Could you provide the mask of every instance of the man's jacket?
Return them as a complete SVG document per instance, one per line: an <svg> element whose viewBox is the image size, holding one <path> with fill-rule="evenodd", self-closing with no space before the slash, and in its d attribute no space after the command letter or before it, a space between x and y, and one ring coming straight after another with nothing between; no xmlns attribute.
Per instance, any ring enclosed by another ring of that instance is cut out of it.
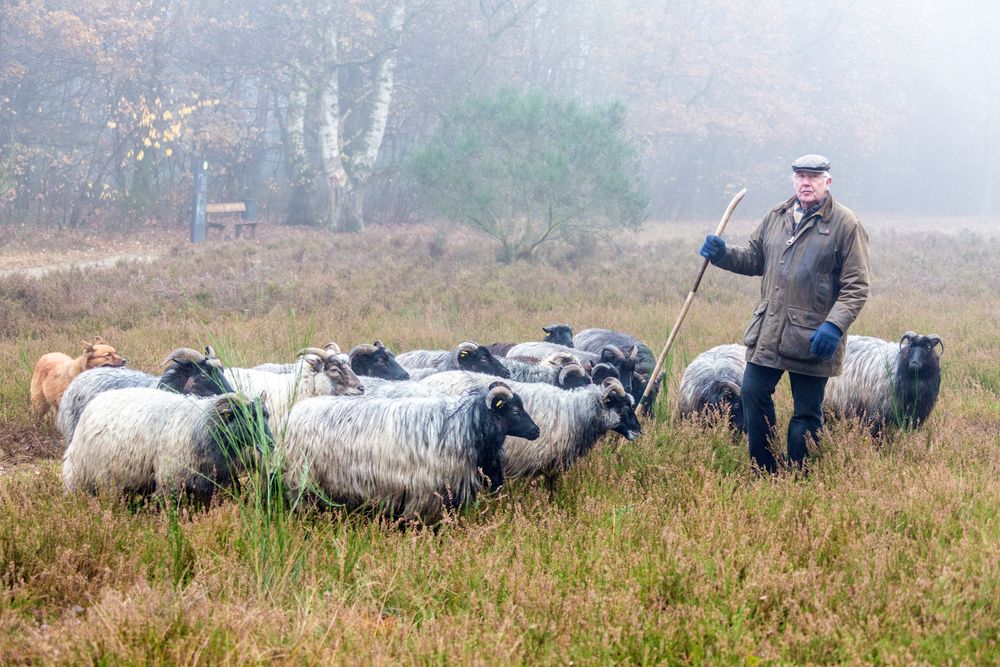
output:
<svg viewBox="0 0 1000 667"><path fill-rule="evenodd" d="M868 236L855 214L829 195L819 210L802 219L793 235L793 213L796 202L795 196L770 211L753 233L747 248L727 248L725 255L714 263L718 266L738 274L763 276L760 301L745 332L744 343L748 347L747 361L760 365L815 376L835 376L841 372L848 329L860 312L869 294ZM825 320L833 324L844 333L839 346L832 359L822 360L810 354L810 337Z"/></svg>

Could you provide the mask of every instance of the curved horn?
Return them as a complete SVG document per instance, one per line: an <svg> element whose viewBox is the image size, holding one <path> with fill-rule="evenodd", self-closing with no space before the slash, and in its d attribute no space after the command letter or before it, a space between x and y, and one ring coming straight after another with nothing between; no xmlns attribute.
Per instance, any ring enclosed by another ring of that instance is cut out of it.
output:
<svg viewBox="0 0 1000 667"><path fill-rule="evenodd" d="M733 396L737 397L741 397L741 387L737 384L733 382L729 381L723 381L721 384L732 392Z"/></svg>
<svg viewBox="0 0 1000 667"><path fill-rule="evenodd" d="M589 383L589 376L582 366L579 363L571 362L562 367L559 373L559 385L565 385L567 377L574 376L584 378L588 378Z"/></svg>
<svg viewBox="0 0 1000 667"><path fill-rule="evenodd" d="M317 356L321 359L325 360L329 356L329 352L327 350L313 347L308 347L302 349L297 352L296 356L301 357L307 354L312 354Z"/></svg>
<svg viewBox="0 0 1000 667"><path fill-rule="evenodd" d="M196 364L205 362L207 357L196 350L189 348L178 348L173 351L165 360L158 365L161 367L165 366L172 362L181 361L185 361Z"/></svg>
<svg viewBox="0 0 1000 667"><path fill-rule="evenodd" d="M615 345L610 344L605 346L602 350L601 355L602 360L606 353L613 359L620 360L625 358L624 354L619 347Z"/></svg>
<svg viewBox="0 0 1000 667"><path fill-rule="evenodd" d="M622 384L617 378L609 377L602 382L602 387L605 397L613 394L624 398L626 394Z"/></svg>
<svg viewBox="0 0 1000 667"><path fill-rule="evenodd" d="M944 348L943 341L939 335L935 334L928 334L927 337L931 342L931 348L933 349L934 346L940 345L941 349L940 354L943 354Z"/></svg>
<svg viewBox="0 0 1000 667"><path fill-rule="evenodd" d="M906 331L902 336L899 342L901 348L904 341L908 342L917 336L916 332L912 331Z"/></svg>
<svg viewBox="0 0 1000 667"><path fill-rule="evenodd" d="M481 346L477 343L472 341L464 341L457 346L457 351L467 351L472 352L478 349Z"/></svg>
<svg viewBox="0 0 1000 667"><path fill-rule="evenodd" d="M498 399L505 400L509 400L513 397L513 393L509 387L502 383L495 382L491 384L486 399L487 404L492 405Z"/></svg>
<svg viewBox="0 0 1000 667"><path fill-rule="evenodd" d="M337 343L331 341L326 344L323 349L328 353L333 354L341 354L341 349Z"/></svg>
<svg viewBox="0 0 1000 667"><path fill-rule="evenodd" d="M353 356L357 354L373 354L378 351L378 347L374 345L364 344L360 344L352 348L349 355Z"/></svg>

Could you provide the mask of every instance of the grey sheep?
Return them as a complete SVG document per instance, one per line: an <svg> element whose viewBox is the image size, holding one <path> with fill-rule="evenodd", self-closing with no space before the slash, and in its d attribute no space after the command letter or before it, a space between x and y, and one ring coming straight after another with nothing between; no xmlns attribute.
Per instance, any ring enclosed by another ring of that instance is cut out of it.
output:
<svg viewBox="0 0 1000 667"><path fill-rule="evenodd" d="M642 432L634 411L632 398L627 394L619 381L613 378L606 378L601 386L590 385L567 391L543 384L509 382L512 389L522 399L525 408L540 426L542 435L533 442L510 435L504 445L503 469L508 479L544 476L550 489L559 475L588 453L605 433L613 430L631 441ZM474 388L482 388L494 380L489 376L464 372L447 372L428 377L423 382L453 395Z"/></svg>
<svg viewBox="0 0 1000 667"><path fill-rule="evenodd" d="M541 328L545 334L543 341L574 348L573 330L569 325L563 324L555 324ZM502 357L507 355L510 349L514 347L518 343L511 343L497 342L488 345L488 349L497 357Z"/></svg>
<svg viewBox="0 0 1000 667"><path fill-rule="evenodd" d="M415 370L431 368L436 371L457 370L465 370L489 374L504 378L509 377L509 373L486 347L472 341L463 341L453 351L441 350L417 350L405 352L396 356L396 361L408 371L412 379L418 379L413 377Z"/></svg>
<svg viewBox="0 0 1000 667"><path fill-rule="evenodd" d="M746 431L741 392L742 379L746 366L746 347L739 344L728 344L714 347L698 355L686 368L682 377L678 394L680 416L686 418L704 415L713 411L727 415L730 426L739 431Z"/></svg>
<svg viewBox="0 0 1000 667"><path fill-rule="evenodd" d="M93 398L104 391L133 387L157 388L168 391L199 396L210 396L233 392L233 388L223 374L222 364L211 347L206 347L206 355L189 348L177 348L159 365L167 367L162 376L157 376L131 369L106 367L92 370L75 377L63 395L56 421L57 428L63 436L66 446L70 443L77 423L83 411Z"/></svg>
<svg viewBox="0 0 1000 667"><path fill-rule="evenodd" d="M532 439L538 436L538 427L524 410L520 398L499 381L456 397L443 395L397 399L366 396L354 398L326 397L306 399L293 407L279 445L286 487L293 497L317 497L352 508L367 507L388 515L431 523L439 520L447 508L469 505L486 485L496 488L503 483L501 446L508 433Z"/></svg>
<svg viewBox="0 0 1000 667"><path fill-rule="evenodd" d="M634 346L625 352L614 345L607 345L599 352L592 352L544 342L528 342L515 345L508 353L508 357L518 357L522 356L540 358L544 358L552 354L560 352L571 355L586 369L598 363L608 363L613 365L618 369L620 381L626 392L634 395L633 382L635 375L635 364L638 357L638 349Z"/></svg>
<svg viewBox="0 0 1000 667"><path fill-rule="evenodd" d="M935 348L939 346L943 352L943 340L936 334L921 335L907 330L898 344L869 336L849 335L847 340L842 374L830 379L826 388L824 408L837 416L857 417L868 424L873 433L878 434L888 425L907 428L918 427L928 418L938 398L941 379L940 357Z"/></svg>
<svg viewBox="0 0 1000 667"><path fill-rule="evenodd" d="M260 400L250 401L236 394L203 398L174 394L151 388L128 388L102 392L84 409L63 459L62 478L67 491L107 492L146 495L157 493L162 495L185 494L200 504L208 504L217 488L231 485L245 464L252 460L258 448L269 448L271 441L266 409Z"/></svg>

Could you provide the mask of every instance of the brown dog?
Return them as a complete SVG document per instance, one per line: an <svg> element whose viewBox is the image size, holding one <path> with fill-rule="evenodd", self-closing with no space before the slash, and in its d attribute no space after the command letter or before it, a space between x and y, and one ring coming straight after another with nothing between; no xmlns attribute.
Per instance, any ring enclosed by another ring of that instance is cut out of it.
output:
<svg viewBox="0 0 1000 667"><path fill-rule="evenodd" d="M126 359L117 354L116 350L105 342L100 336L95 336L93 343L82 341L84 353L75 359L58 352L48 353L40 357L35 367L30 388L30 401L32 410L39 419L51 408L58 408L61 397L71 381L83 371L104 366L120 367L126 365Z"/></svg>

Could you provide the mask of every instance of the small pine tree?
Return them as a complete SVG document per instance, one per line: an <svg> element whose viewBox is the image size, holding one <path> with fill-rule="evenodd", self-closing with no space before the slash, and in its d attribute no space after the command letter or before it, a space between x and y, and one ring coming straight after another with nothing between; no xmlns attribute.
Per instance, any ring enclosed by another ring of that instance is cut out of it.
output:
<svg viewBox="0 0 1000 667"><path fill-rule="evenodd" d="M500 245L498 259L503 263L532 255L541 244L584 230L616 226L635 228L645 219L648 199L635 146L626 134L624 106L617 104L587 109L575 101L562 101L540 93L523 93L504 89L494 96L474 97L456 106L427 145L412 155L408 170L426 208L449 219L465 223L495 239Z"/></svg>

